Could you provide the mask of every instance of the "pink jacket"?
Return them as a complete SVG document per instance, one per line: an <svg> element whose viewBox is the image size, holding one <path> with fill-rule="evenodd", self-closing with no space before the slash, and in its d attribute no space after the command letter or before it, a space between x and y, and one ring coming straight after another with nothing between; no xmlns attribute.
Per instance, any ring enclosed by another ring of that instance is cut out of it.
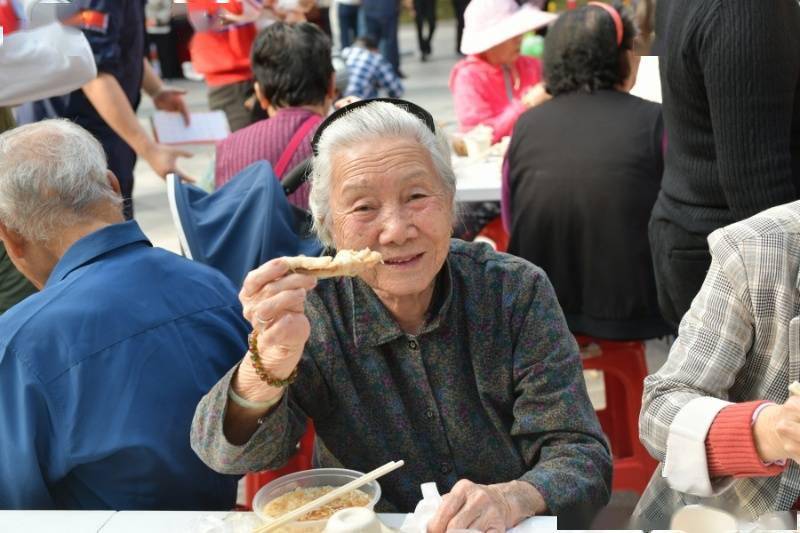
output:
<svg viewBox="0 0 800 533"><path fill-rule="evenodd" d="M450 75L449 86L454 98L456 115L461 131L467 131L479 124L491 126L494 130L493 142L497 142L504 136L511 134L514 124L519 116L526 110L520 100L523 94L541 80L541 65L539 60L521 55L514 64L520 77L519 87L512 89L513 99L509 101L501 67L490 64L474 54L462 60L455 65Z"/></svg>

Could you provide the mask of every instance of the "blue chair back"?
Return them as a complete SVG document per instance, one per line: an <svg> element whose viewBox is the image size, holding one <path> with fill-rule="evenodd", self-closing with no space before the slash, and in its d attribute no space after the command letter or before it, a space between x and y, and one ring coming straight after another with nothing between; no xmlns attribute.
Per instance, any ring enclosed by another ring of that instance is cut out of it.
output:
<svg viewBox="0 0 800 533"><path fill-rule="evenodd" d="M288 203L282 187L268 162L260 161L247 167L222 187L212 193L182 182L173 175L168 178L168 194L173 216L185 255L190 258L218 269L230 279L239 288L247 273L274 257L303 255L318 256L324 248L315 237L301 236L300 221L296 208Z"/></svg>

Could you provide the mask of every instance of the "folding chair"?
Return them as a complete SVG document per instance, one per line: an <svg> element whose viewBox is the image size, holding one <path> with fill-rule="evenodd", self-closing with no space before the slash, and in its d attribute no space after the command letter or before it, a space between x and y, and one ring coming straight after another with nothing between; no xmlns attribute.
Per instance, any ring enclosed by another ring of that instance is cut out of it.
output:
<svg viewBox="0 0 800 533"><path fill-rule="evenodd" d="M259 161L249 166L218 190L210 193L192 185L184 183L173 173L167 176L168 201L183 252L186 257L211 266L222 272L239 288L248 272L275 257L301 255L315 256L320 254L323 248L319 241L308 235L308 213L288 204L283 186L276 178L269 162Z"/></svg>

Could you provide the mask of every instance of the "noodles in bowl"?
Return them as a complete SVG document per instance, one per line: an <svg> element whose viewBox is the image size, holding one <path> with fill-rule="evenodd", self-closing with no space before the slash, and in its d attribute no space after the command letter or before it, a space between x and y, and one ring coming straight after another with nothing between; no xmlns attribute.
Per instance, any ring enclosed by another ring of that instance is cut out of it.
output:
<svg viewBox="0 0 800 533"><path fill-rule="evenodd" d="M336 487L328 486L318 486L320 487L297 488L272 500L265 505L263 512L271 518L277 518L306 504L332 491ZM297 521L326 520L336 512L349 507L369 507L370 497L365 493L357 489L333 501L302 516Z"/></svg>
<svg viewBox="0 0 800 533"><path fill-rule="evenodd" d="M353 470L330 468L322 468L292 473L275 480L262 487L256 494L252 504L253 510L263 521L267 523L319 497L360 477L362 473ZM373 481L304 516L299 520L282 527L280 530L295 533L318 533L323 531L329 517L338 510L349 507L364 507L372 510L380 498L381 490L377 481Z"/></svg>

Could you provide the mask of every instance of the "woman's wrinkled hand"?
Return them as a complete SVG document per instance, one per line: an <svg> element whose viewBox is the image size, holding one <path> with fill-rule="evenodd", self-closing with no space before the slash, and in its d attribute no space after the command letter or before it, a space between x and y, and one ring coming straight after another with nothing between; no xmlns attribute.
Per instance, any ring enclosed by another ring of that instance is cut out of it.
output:
<svg viewBox="0 0 800 533"><path fill-rule="evenodd" d="M762 461L770 463L781 460L791 459L800 464L800 396L790 396L783 405L769 405L760 412L753 427L753 436L757 451Z"/></svg>
<svg viewBox="0 0 800 533"><path fill-rule="evenodd" d="M448 530L457 529L475 529L481 531L505 532L510 510L503 496L497 488L491 485L479 485L467 480L460 480L453 488L451 492L444 496L441 504L436 514L430 521L427 529L428 533L443 533Z"/></svg>
<svg viewBox="0 0 800 533"><path fill-rule="evenodd" d="M316 284L316 277L301 274L291 273L285 260L277 257L249 273L245 279L239 297L242 304L244 317L249 321L257 335L258 350L263 368L270 374L279 379L286 379L297 365L310 334L310 324L304 312L304 307L307 294ZM257 376L250 357L246 357L239 368L235 387L247 400L258 401L269 399L276 394L276 390L262 382Z"/></svg>
<svg viewBox="0 0 800 533"><path fill-rule="evenodd" d="M501 533L516 525L525 518L545 512L546 507L543 497L534 486L526 482L517 480L509 482L490 485L481 485L462 478L444 498L436 514L430 521L427 529L428 533L441 533L455 529L471 529L487 532Z"/></svg>

